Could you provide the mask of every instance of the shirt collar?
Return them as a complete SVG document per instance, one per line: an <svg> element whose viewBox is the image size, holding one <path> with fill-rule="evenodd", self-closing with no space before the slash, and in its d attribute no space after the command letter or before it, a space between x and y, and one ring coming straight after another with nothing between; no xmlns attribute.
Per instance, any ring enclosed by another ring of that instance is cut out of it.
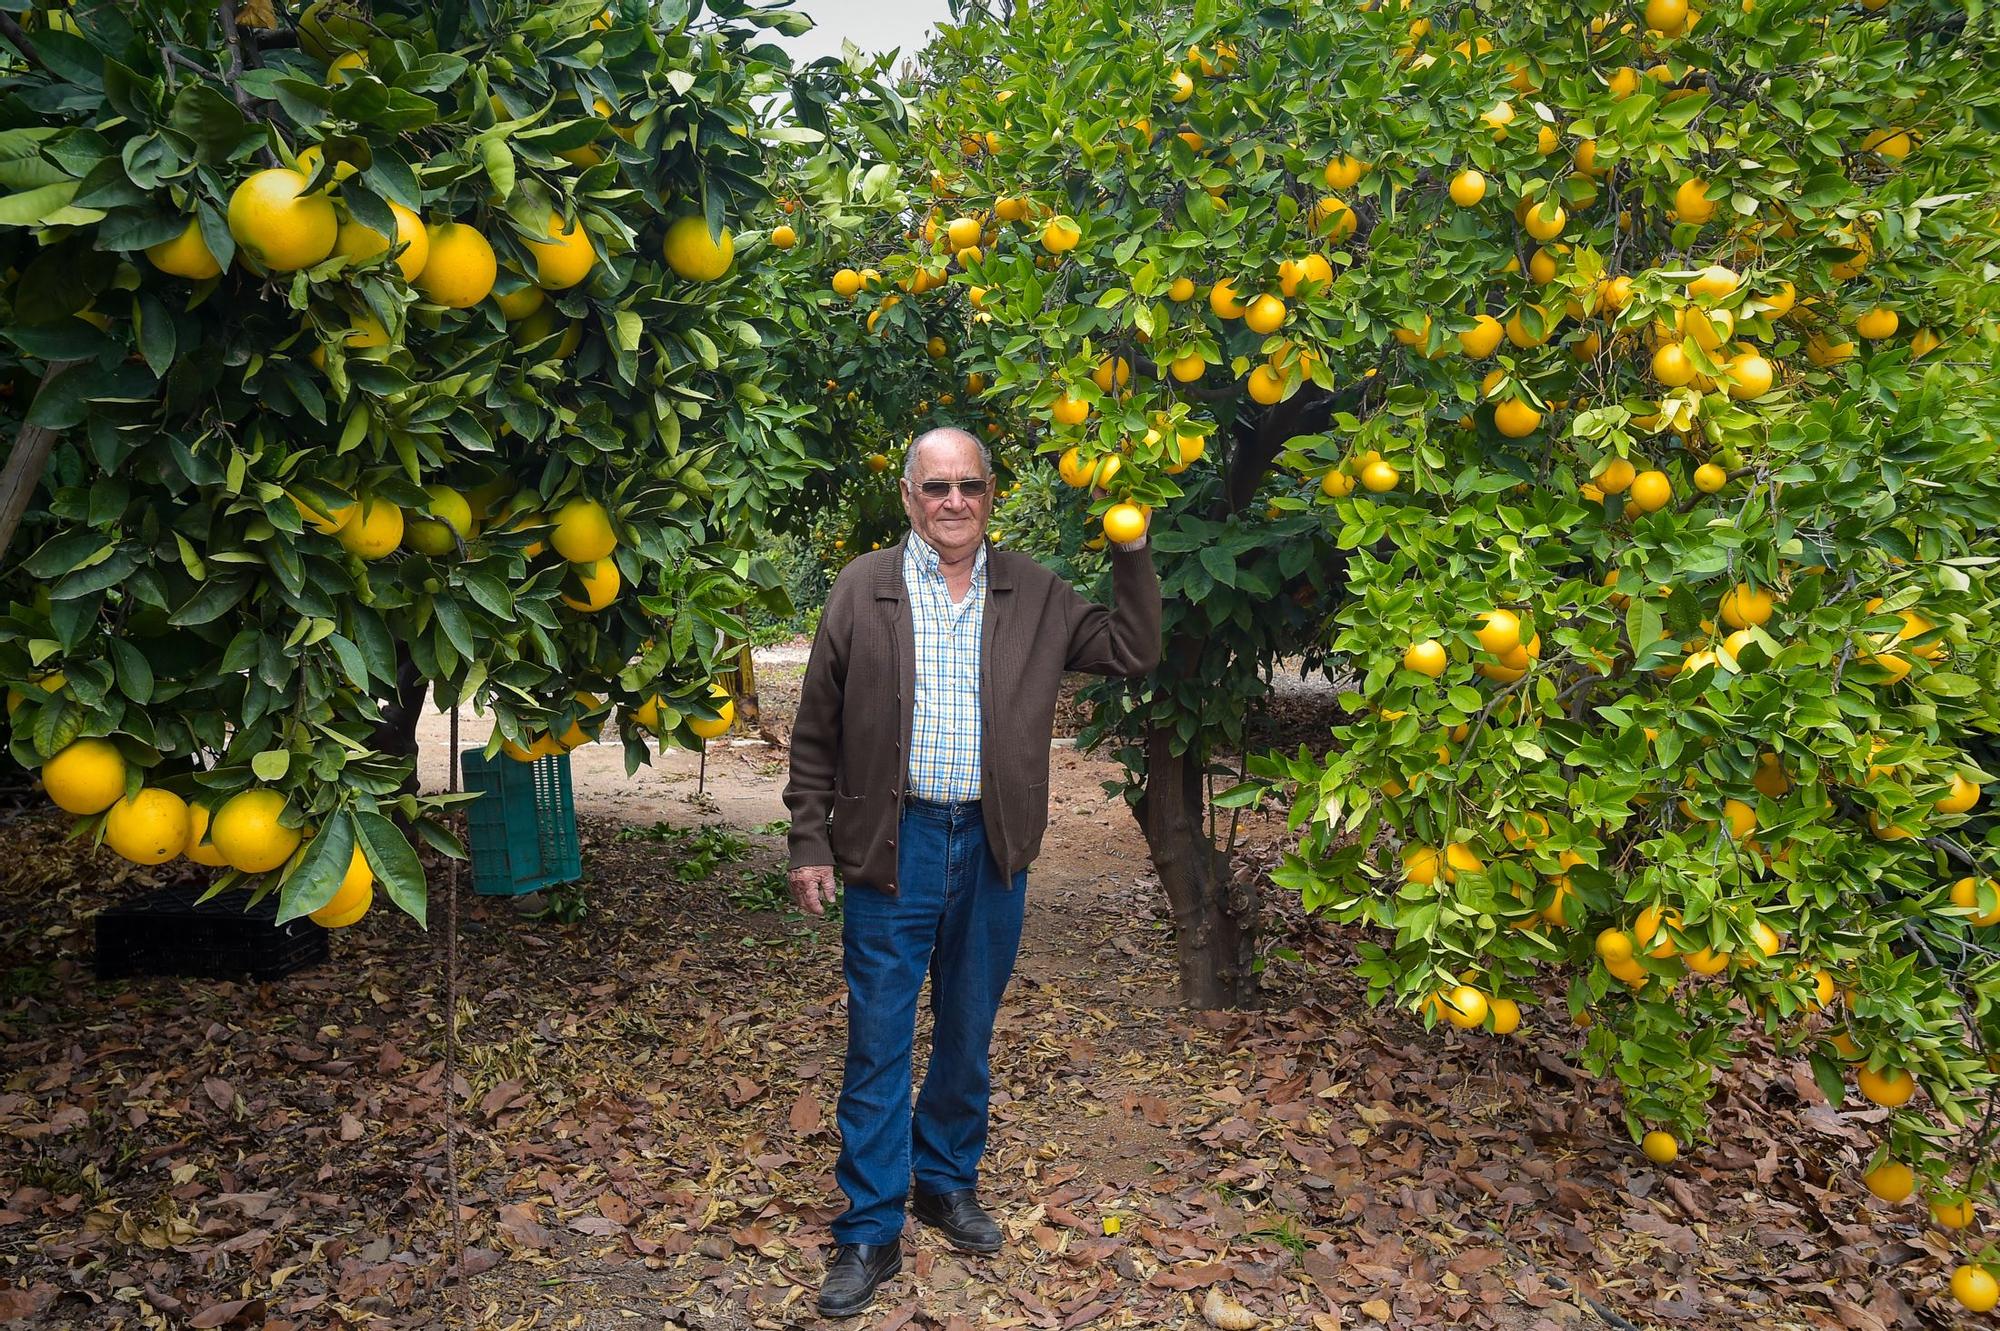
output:
<svg viewBox="0 0 2000 1331"><path fill-rule="evenodd" d="M906 539L906 552L915 569L927 578L941 578L941 555L912 527ZM976 580L984 574L987 561L987 550L986 543L983 539L976 551L973 566L973 575Z"/></svg>

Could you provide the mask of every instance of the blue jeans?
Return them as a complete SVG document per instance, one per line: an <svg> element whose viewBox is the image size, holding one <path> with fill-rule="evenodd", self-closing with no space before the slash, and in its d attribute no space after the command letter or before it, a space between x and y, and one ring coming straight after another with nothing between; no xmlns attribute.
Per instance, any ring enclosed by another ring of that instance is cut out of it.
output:
<svg viewBox="0 0 2000 1331"><path fill-rule="evenodd" d="M974 1188L987 1137L990 1083L989 1048L995 1018L1014 965L1022 928L1026 871L1005 878L990 854L978 804L947 806L916 800L903 808L898 836L898 895L851 884L843 894L843 947L849 1023L845 1074L837 1115L843 1145L835 1176L850 1206L831 1226L836 1243L886 1244L900 1241L911 1180L926 1194ZM935 1030L926 1076L912 1113L910 1097L916 1004L928 970Z"/></svg>

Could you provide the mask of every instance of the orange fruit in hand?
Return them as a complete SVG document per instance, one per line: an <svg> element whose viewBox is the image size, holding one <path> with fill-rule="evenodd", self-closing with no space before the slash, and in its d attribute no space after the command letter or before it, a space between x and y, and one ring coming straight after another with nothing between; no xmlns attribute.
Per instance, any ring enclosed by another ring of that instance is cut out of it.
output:
<svg viewBox="0 0 2000 1331"><path fill-rule="evenodd" d="M1103 517L1103 527L1106 537L1114 543L1124 544L1136 541L1146 533L1147 519L1138 506L1130 503L1118 503L1107 510Z"/></svg>

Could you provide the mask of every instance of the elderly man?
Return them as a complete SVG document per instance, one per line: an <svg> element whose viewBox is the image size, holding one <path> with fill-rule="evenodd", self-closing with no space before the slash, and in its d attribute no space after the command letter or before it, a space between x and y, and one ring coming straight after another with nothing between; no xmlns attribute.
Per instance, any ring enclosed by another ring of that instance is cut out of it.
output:
<svg viewBox="0 0 2000 1331"><path fill-rule="evenodd" d="M829 593L809 660L790 750L790 890L798 907L817 915L836 898L835 869L847 884L842 934L848 1013L847 1060L837 1116L843 1143L836 1176L850 1206L832 1225L837 1248L818 1302L829 1317L857 1314L900 1267L906 1204L963 1252L996 1253L1003 1233L976 1201L977 1173L988 1131L990 1035L1019 947L1028 864L1037 856L1047 821L1050 736L1061 677L1066 670L1135 676L1154 668L1160 649L1161 595L1144 536L1114 548L1115 610L1093 604L1053 572L1021 554L993 549L985 539L994 496L990 458L971 434L938 428L914 441L900 487L912 531L897 546L859 556L842 570ZM934 1025L931 1058L913 1113L910 1098L916 1004L928 972Z"/></svg>

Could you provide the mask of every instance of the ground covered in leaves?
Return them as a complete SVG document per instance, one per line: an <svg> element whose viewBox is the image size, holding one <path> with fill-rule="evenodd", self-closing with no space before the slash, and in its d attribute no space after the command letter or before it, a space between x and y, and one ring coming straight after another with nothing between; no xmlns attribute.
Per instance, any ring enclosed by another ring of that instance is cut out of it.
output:
<svg viewBox="0 0 2000 1331"><path fill-rule="evenodd" d="M587 816L581 920L530 919L496 898L460 897L459 1213L469 1288L449 1282L443 1050L446 870L434 871L431 932L385 909L334 939L331 963L273 984L91 979L91 914L159 877L68 845L30 797L0 832L0 1320L44 1327L433 1327L458 1308L470 1326L729 1330L807 1325L840 1198L832 1179L844 1027L838 929L768 909L782 889L781 761L748 745L712 752L700 791L685 767L664 774L648 818ZM996 1034L994 1125L982 1188L1013 1239L997 1258L962 1257L913 1225L904 1270L858 1327L1198 1328L1212 1286L1274 1328L1887 1327L1950 1325L1941 1247L1905 1209L1868 1202L1855 1177L1881 1110L1831 1111L1803 1068L1767 1056L1747 1063L1719 1097L1714 1141L1657 1170L1626 1141L1612 1096L1564 1064L1574 1033L1558 1004L1535 1010L1515 1040L1423 1030L1410 1016L1368 1009L1344 975L1354 939L1272 903L1273 959L1264 1011L1201 1016L1176 1009L1170 935L1131 817L1101 792L1107 764L1058 748L1047 853L1033 872L1024 955Z"/></svg>

